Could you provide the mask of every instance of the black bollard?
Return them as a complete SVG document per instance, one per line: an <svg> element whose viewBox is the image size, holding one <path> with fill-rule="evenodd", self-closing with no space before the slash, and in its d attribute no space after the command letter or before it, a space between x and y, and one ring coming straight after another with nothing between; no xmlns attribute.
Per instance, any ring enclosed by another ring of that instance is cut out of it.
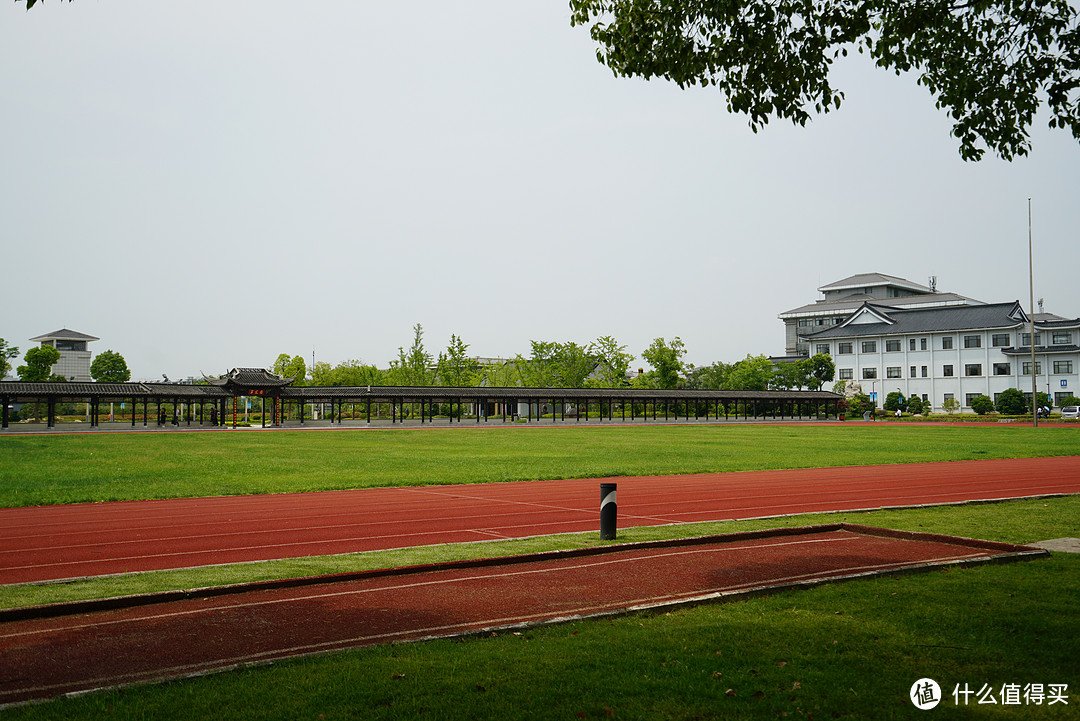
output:
<svg viewBox="0 0 1080 721"><path fill-rule="evenodd" d="M614 540L616 537L617 515L616 490L617 484L613 483L602 483L600 487L601 493L601 507L600 511L601 521L601 529L600 536L601 540Z"/></svg>

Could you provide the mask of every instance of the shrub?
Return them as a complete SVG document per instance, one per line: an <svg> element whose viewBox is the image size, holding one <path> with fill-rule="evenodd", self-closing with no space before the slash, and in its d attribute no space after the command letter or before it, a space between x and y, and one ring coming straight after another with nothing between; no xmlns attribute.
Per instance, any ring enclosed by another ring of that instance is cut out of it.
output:
<svg viewBox="0 0 1080 721"><path fill-rule="evenodd" d="M1026 413L1029 410L1027 401L1022 392L1015 388L1009 388L1002 392L998 397L996 408L999 413L1007 415L1018 415Z"/></svg>
<svg viewBox="0 0 1080 721"><path fill-rule="evenodd" d="M898 410L904 411L906 408L905 400L899 391L893 391L888 394L883 405L884 410L891 412Z"/></svg>
<svg viewBox="0 0 1080 721"><path fill-rule="evenodd" d="M867 411L873 411L875 408L875 404L866 394L858 393L848 400L851 416L861 416Z"/></svg>
<svg viewBox="0 0 1080 721"><path fill-rule="evenodd" d="M992 412L994 409L994 404L992 399L984 395L980 395L972 398L970 405L973 411L979 415L983 415Z"/></svg>
<svg viewBox="0 0 1080 721"><path fill-rule="evenodd" d="M924 411L923 403L922 399L916 396L913 396L908 399L907 406L907 411L912 414L922 414Z"/></svg>

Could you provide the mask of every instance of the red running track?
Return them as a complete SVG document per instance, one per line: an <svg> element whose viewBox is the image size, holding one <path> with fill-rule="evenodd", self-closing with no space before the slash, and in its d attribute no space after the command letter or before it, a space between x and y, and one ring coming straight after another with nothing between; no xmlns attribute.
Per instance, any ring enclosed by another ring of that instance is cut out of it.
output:
<svg viewBox="0 0 1080 721"><path fill-rule="evenodd" d="M599 478L537 482L396 488L298 494L225 497L0 509L0 585L139 571L354 552L401 547L599 530ZM790 514L1080 493L1080 457L1018 459L605 479L618 484L618 524L622 527L775 516Z"/></svg>
<svg viewBox="0 0 1080 721"><path fill-rule="evenodd" d="M825 581L943 565L1046 555L1046 551L1018 546L837 524L829 526L731 535L685 541L613 546L585 551L369 572L283 589L264 588L225 596L203 597L83 613L81 608L50 617L13 611L0 613L0 709L5 704L162 678L190 675L285 657L388 642L441 637L731 597L754 591L811 585Z"/></svg>

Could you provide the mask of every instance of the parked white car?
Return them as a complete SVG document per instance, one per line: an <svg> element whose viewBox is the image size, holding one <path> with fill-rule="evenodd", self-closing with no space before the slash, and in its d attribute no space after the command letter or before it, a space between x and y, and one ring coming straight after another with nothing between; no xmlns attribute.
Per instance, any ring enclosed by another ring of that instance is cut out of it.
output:
<svg viewBox="0 0 1080 721"><path fill-rule="evenodd" d="M1067 406L1062 408L1061 415L1061 419L1080 419L1080 406Z"/></svg>

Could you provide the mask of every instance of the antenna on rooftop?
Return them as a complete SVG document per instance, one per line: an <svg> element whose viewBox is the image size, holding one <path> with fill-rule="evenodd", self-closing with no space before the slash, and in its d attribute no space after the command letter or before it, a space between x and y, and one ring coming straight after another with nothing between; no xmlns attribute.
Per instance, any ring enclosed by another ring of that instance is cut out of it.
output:
<svg viewBox="0 0 1080 721"><path fill-rule="evenodd" d="M937 293L937 276L929 276L929 288L932 293Z"/></svg>
<svg viewBox="0 0 1080 721"><path fill-rule="evenodd" d="M1039 309L1039 313L1042 314L1044 313L1044 300L1043 298L1039 298L1037 302L1038 304Z"/></svg>

